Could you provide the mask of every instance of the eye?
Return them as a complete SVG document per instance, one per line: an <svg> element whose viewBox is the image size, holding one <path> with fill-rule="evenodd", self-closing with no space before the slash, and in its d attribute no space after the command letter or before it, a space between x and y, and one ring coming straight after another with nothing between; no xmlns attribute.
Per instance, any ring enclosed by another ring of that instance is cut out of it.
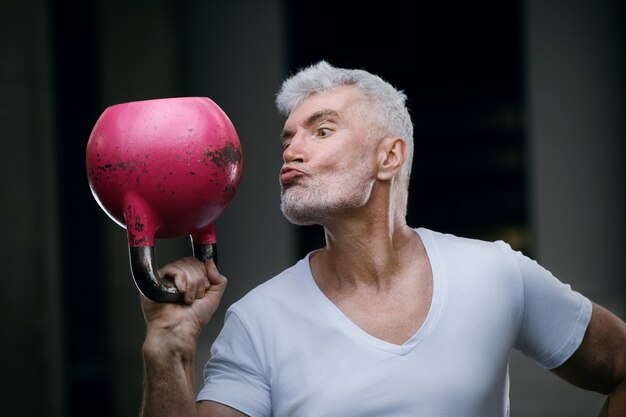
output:
<svg viewBox="0 0 626 417"><path fill-rule="evenodd" d="M321 137L325 137L331 134L332 130L330 128L322 127L318 129L317 130L317 136Z"/></svg>

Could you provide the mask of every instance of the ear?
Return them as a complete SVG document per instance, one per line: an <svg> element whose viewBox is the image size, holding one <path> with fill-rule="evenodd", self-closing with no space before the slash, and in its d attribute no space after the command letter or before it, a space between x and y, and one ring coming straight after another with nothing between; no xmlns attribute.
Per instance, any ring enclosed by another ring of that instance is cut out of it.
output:
<svg viewBox="0 0 626 417"><path fill-rule="evenodd" d="M407 148L406 143L401 137L389 137L381 140L379 145L378 160L378 173L377 178L380 180L387 181L392 179L400 170L407 158Z"/></svg>

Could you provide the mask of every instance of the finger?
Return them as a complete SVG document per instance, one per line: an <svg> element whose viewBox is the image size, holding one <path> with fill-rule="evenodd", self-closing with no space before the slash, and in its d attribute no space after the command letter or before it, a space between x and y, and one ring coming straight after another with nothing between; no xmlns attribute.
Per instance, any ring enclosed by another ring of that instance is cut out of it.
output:
<svg viewBox="0 0 626 417"><path fill-rule="evenodd" d="M220 274L215 264L212 259L209 259L204 262L206 270L208 280L211 285L218 285L225 286L227 281L226 277Z"/></svg>
<svg viewBox="0 0 626 417"><path fill-rule="evenodd" d="M203 268L199 267L200 265L196 264L193 264L185 278L187 279L186 286L186 291L184 295L184 301L188 304L192 304L196 298L196 295L199 287L204 287L201 283L206 280L205 272Z"/></svg>
<svg viewBox="0 0 626 417"><path fill-rule="evenodd" d="M184 294L184 299L185 303L190 304L192 304L196 298L196 294L198 286L198 282L195 280L191 280L187 282L187 290Z"/></svg>
<svg viewBox="0 0 626 417"><path fill-rule="evenodd" d="M207 280L204 265L196 259L191 257L185 257L165 266L159 270L159 274L172 280L179 292L183 294L183 301L190 305L197 297L199 290L203 292L205 286L204 284Z"/></svg>
<svg viewBox="0 0 626 417"><path fill-rule="evenodd" d="M187 281L186 274L184 269L180 267L175 263L166 265L157 271L158 275L163 278L168 278L172 281L179 292L185 293L187 289Z"/></svg>
<svg viewBox="0 0 626 417"><path fill-rule="evenodd" d="M195 299L199 299L203 297L205 294L207 290L210 285L206 275L206 271L203 267L202 270L202 279L199 281L197 283L196 291L194 295Z"/></svg>

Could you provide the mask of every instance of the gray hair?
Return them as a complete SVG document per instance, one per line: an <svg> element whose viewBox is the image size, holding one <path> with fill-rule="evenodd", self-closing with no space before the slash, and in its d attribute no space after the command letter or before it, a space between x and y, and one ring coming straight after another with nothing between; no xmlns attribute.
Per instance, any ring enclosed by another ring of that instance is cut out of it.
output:
<svg viewBox="0 0 626 417"><path fill-rule="evenodd" d="M364 70L337 68L322 60L301 70L284 81L276 96L276 105L279 112L286 117L304 100L317 93L327 91L340 86L350 85L356 87L370 100L380 126L385 135L398 136L405 140L408 151L408 157L399 175L400 183L408 190L414 148L413 139L413 125L405 102L407 97L403 91L398 90L381 78Z"/></svg>

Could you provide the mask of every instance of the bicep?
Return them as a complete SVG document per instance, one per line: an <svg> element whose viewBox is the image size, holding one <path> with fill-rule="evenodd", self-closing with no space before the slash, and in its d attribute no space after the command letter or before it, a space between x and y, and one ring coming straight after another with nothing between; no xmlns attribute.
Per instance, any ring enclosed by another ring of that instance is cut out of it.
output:
<svg viewBox="0 0 626 417"><path fill-rule="evenodd" d="M580 346L564 364L552 370L556 375L581 388L607 394L618 384L626 378L626 324L618 317L605 308L594 303L591 318Z"/></svg>
<svg viewBox="0 0 626 417"><path fill-rule="evenodd" d="M200 401L196 403L197 413L198 417L246 417L247 415L235 409L217 402L211 401Z"/></svg>

